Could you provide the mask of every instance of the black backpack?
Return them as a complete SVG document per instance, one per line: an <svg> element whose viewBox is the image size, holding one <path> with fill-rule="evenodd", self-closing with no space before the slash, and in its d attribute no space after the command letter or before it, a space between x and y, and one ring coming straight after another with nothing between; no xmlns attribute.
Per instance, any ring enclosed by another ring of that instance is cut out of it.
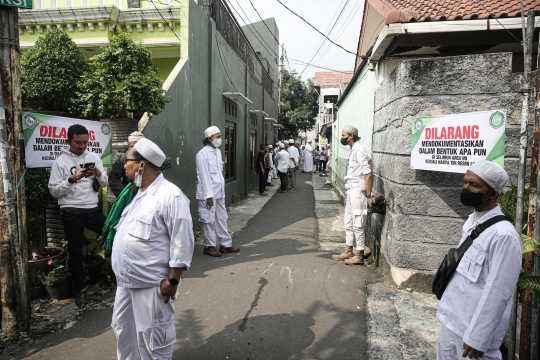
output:
<svg viewBox="0 0 540 360"><path fill-rule="evenodd" d="M451 248L443 260L435 276L432 286L432 291L436 296L439 301L442 297L447 286L458 266L463 256L472 244L475 239L485 230L491 226L501 221L509 221L504 215L499 215L485 221L485 222L478 224L476 227L461 245L457 248Z"/></svg>

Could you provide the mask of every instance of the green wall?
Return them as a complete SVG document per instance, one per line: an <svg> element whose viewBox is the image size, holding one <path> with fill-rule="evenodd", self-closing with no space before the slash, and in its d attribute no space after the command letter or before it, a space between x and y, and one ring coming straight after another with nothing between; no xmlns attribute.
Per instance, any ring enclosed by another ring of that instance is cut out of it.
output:
<svg viewBox="0 0 540 360"><path fill-rule="evenodd" d="M153 61L156 67L158 68L159 72L159 76L162 81L165 81L174 68L178 62L180 58L154 58Z"/></svg>
<svg viewBox="0 0 540 360"><path fill-rule="evenodd" d="M332 161L333 181L344 191L344 178L346 174L349 151L349 147L345 147L340 144L341 132L345 125L352 125L358 128L361 143L365 146L369 154L371 154L372 148L373 117L374 111L374 96L377 85L377 75L375 71L370 71L366 62L363 68L359 69L359 77L353 78L354 84L346 96L339 105L337 120L333 123L332 140Z"/></svg>
<svg viewBox="0 0 540 360"><path fill-rule="evenodd" d="M225 124L225 98L222 92L240 92L253 101L253 105L238 105L238 115L235 120L237 141L236 150L236 180L226 183L226 202L231 203L233 195L244 196L257 184L256 175L251 174L249 168L250 160L249 143L250 115L249 110L264 109L270 116L275 118L275 101L263 102L265 91L250 75L243 62L215 28L215 23L191 0L183 0L181 6L186 19L182 18L182 33L189 41L182 44L180 61L183 65L166 93L174 99L166 107L163 113L153 117L146 125L143 132L146 136L156 142L173 161L174 167L165 173L165 177L177 185L191 201L191 209L195 219L197 213L195 156L203 146L204 130L211 125L218 126L223 132ZM264 118L259 115L257 131L260 141L262 141ZM224 152L223 144L220 151Z"/></svg>

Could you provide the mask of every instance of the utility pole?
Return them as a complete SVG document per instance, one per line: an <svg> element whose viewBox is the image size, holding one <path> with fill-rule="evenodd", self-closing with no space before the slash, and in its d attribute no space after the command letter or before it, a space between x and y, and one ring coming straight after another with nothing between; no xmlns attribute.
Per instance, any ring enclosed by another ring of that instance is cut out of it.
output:
<svg viewBox="0 0 540 360"><path fill-rule="evenodd" d="M2 330L8 333L29 330L30 310L28 294L28 267L27 263L28 255L26 232L26 215L24 186L20 186L22 182L24 162L24 140L22 124L22 103L18 22L18 9L14 7L0 6L0 173L2 180L0 199L0 278L2 309ZM32 6L25 2L20 6Z"/></svg>
<svg viewBox="0 0 540 360"><path fill-rule="evenodd" d="M282 48L280 60L279 84L278 87L278 124L281 124L281 101L282 85L282 81L284 65L284 55L285 51L284 44L282 44ZM281 137L279 138L283 138L283 129L280 129L281 133Z"/></svg>

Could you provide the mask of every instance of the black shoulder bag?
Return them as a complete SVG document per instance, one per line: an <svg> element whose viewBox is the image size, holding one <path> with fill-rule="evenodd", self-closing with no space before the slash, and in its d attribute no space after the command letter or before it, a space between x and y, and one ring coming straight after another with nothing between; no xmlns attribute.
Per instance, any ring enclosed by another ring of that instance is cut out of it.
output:
<svg viewBox="0 0 540 360"><path fill-rule="evenodd" d="M435 276L432 286L432 291L440 301L447 286L458 266L463 256L472 244L475 239L485 230L491 226L501 221L508 221L504 215L499 215L485 221L485 222L478 224L472 232L458 248L451 248L443 260Z"/></svg>

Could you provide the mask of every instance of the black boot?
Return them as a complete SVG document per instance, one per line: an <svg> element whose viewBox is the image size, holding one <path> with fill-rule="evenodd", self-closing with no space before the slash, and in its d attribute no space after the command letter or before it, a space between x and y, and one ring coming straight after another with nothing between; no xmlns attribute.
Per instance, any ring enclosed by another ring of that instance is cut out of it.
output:
<svg viewBox="0 0 540 360"><path fill-rule="evenodd" d="M79 292L75 300L76 304L79 308L84 307L88 304L87 303L86 291L82 291L80 292Z"/></svg>

